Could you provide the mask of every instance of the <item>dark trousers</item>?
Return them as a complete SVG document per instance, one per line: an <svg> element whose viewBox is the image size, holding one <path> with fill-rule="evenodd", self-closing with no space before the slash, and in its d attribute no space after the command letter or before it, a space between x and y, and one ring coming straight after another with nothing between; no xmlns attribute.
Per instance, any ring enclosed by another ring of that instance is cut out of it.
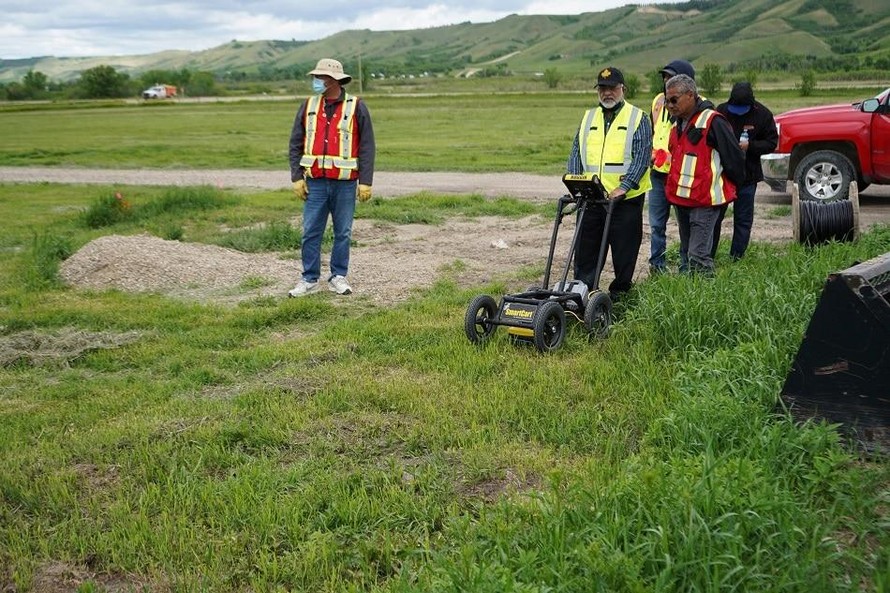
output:
<svg viewBox="0 0 890 593"><path fill-rule="evenodd" d="M643 236L642 215L645 194L640 196L615 202L610 223L606 251L611 250L615 279L610 283L609 292L613 294L627 292L633 285L633 276ZM600 255L600 250L607 213L606 205L590 203L582 220L574 260L575 279L585 282L590 289L597 288L596 268Z"/></svg>
<svg viewBox="0 0 890 593"><path fill-rule="evenodd" d="M714 228L721 213L722 206L690 207L675 205L681 246L681 251L685 250L688 256L688 268L681 267L680 272L698 273L709 275L714 275L714 262L711 252L714 233Z"/></svg>
<svg viewBox="0 0 890 593"><path fill-rule="evenodd" d="M737 199L732 203L733 211L733 232L730 253L731 258L736 260L743 257L749 244L753 224L755 197L757 183L737 187ZM721 225L728 206L724 206L721 210L720 216L715 227L712 251L712 257L716 255L721 233Z"/></svg>

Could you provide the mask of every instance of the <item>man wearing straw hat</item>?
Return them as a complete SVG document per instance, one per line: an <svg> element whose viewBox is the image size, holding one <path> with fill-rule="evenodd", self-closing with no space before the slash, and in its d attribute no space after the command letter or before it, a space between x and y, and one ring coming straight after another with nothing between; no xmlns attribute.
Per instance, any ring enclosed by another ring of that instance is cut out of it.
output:
<svg viewBox="0 0 890 593"><path fill-rule="evenodd" d="M346 92L343 87L351 81L339 61L324 57L309 74L312 78L313 93L297 111L290 139L289 154L291 177L295 194L303 201L303 232L301 250L303 271L300 282L287 294L291 297L299 297L318 291L321 272L321 244L328 217L332 220L334 240L330 258L329 290L340 295L348 295L353 291L347 280L352 226L357 199L363 203L371 198L376 147L370 114L363 100Z"/></svg>

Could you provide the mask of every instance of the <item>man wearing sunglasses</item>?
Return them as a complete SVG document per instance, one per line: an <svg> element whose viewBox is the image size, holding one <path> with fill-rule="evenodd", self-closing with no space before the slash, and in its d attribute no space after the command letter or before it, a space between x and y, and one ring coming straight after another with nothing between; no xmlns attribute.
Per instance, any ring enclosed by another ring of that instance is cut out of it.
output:
<svg viewBox="0 0 890 593"><path fill-rule="evenodd" d="M652 147L652 132L649 117L640 109L625 101L624 76L618 68L608 67L599 72L597 79L598 104L584 113L567 162L567 172L571 174L592 173L598 175L613 204L609 230L605 228L607 209L603 204L593 204L587 209L582 221L574 260L575 278L594 288L603 234L608 230L607 249L611 250L615 277L608 289L614 301L631 289L637 259L642 240L642 210L646 191L650 188L648 173Z"/></svg>
<svg viewBox="0 0 890 593"><path fill-rule="evenodd" d="M671 163L665 188L668 201L675 206L682 250L688 254L688 268L680 271L714 275L714 261L711 253L714 237L714 229L719 220L723 207L736 198L736 187L745 181L745 156L739 145L731 126L724 116L715 110L713 104L698 95L695 81L687 75L679 74L669 79L665 85L665 104L675 122L669 140Z"/></svg>

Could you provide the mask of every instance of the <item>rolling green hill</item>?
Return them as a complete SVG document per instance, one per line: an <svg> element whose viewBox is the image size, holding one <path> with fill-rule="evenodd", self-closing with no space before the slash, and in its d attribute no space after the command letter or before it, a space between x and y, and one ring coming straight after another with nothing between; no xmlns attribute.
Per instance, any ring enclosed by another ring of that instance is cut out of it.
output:
<svg viewBox="0 0 890 593"><path fill-rule="evenodd" d="M609 63L642 75L679 56L695 63L713 62L729 69L795 70L805 65L840 71L864 69L890 70L890 3L881 0L694 0L688 2L625 7L570 16L512 15L491 23L469 23L402 31L347 30L317 41L234 41L202 52L166 51L147 55L80 58L51 57L0 61L0 82L19 81L29 69L41 71L55 81L75 80L83 70L103 64L133 75L149 70L186 68L222 74L236 72L270 79L303 76L319 57L336 56L355 71L359 58L368 71L390 75L418 75L426 72L462 76L498 66L517 74L529 74L555 68L569 74Z"/></svg>

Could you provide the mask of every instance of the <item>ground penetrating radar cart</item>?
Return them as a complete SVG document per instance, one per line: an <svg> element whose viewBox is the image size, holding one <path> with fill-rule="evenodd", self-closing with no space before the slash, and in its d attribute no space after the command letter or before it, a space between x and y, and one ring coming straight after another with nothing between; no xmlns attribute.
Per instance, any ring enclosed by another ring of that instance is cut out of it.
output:
<svg viewBox="0 0 890 593"><path fill-rule="evenodd" d="M505 326L511 338L518 341L530 342L541 352L550 352L560 347L565 338L567 315L583 323L590 337L603 338L607 336L612 320L612 303L608 293L598 289L603 267L614 201L608 200L607 193L596 174L564 175L563 181L570 193L559 198L542 285L533 286L518 294L504 295L499 303L490 295L478 295L470 303L466 312L464 327L468 339L475 344L485 343L493 334L497 326ZM587 210L595 205L605 205L607 212L600 252L595 274L595 286L589 287L580 280L567 280L578 242L581 223ZM577 212L575 229L560 278L549 289L551 272L560 225L564 216Z"/></svg>

